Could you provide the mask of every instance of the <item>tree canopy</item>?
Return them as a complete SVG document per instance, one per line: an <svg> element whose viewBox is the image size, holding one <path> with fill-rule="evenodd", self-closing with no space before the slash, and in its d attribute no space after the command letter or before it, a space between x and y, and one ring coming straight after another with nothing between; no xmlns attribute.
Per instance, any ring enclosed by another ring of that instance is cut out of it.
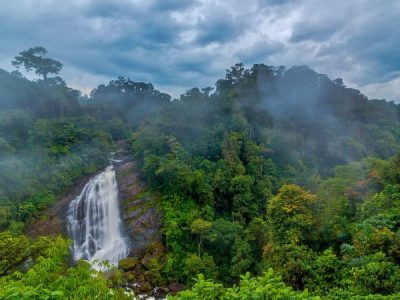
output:
<svg viewBox="0 0 400 300"><path fill-rule="evenodd" d="M53 59L44 57L47 53L47 50L43 47L38 46L36 47L30 48L27 50L21 51L12 63L16 68L20 68L22 66L28 71L34 70L37 75L43 76L43 80L47 79L48 74L58 74L62 68L63 65L59 62Z"/></svg>
<svg viewBox="0 0 400 300"><path fill-rule="evenodd" d="M400 124L398 103L369 99L358 91L347 87L341 79L333 80L305 66L288 68L255 64L250 69L240 62L228 69L225 77L216 82L215 89L194 87L175 99L157 89L151 84L120 77L94 89L90 95L83 97L59 77L47 78L47 74L57 74L63 65L45 56L46 50L40 46L21 52L14 62L15 66L33 70L45 80L29 80L17 72L0 71L0 298L17 299L95 298L108 299L128 297L122 290L145 277L141 290L151 291L153 287L184 284L187 290L173 297L177 299L399 299L400 249ZM93 271L84 261L69 266L68 241L65 237L30 238L23 233L31 222L43 217L43 211L64 195L80 178L94 174L109 163L109 154L117 149L121 139L126 141L135 160L135 175L144 181L142 199L152 199L145 205L162 212L161 240L136 257L130 257L106 279L102 273Z"/></svg>

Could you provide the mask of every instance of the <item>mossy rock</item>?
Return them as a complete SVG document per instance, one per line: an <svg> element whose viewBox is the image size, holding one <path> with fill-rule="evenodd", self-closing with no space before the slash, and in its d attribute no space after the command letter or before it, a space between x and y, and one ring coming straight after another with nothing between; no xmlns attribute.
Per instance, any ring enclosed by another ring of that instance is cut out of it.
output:
<svg viewBox="0 0 400 300"><path fill-rule="evenodd" d="M137 278L136 274L133 272L127 272L129 273L125 273L126 278L128 281L129 282L135 282Z"/></svg>
<svg viewBox="0 0 400 300"><path fill-rule="evenodd" d="M151 284L147 282L142 282L139 288L139 289L141 292L146 293L151 292L153 288L152 288Z"/></svg>
<svg viewBox="0 0 400 300"><path fill-rule="evenodd" d="M140 263L138 259L133 257L130 257L123 259L119 261L118 266L118 267L126 272L129 271L134 270L139 263Z"/></svg>

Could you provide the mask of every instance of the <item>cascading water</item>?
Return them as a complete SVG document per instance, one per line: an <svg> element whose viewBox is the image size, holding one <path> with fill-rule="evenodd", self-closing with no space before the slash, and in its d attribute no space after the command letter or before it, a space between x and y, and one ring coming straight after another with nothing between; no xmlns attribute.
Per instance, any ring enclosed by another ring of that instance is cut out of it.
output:
<svg viewBox="0 0 400 300"><path fill-rule="evenodd" d="M129 251L129 243L123 236L121 228L121 221L119 213L118 198L118 190L115 173L113 166L109 166L101 173L91 179L85 186L79 196L70 203L67 218L69 234L73 241L73 254L75 260L82 259L86 260L91 263L94 268L99 269L104 268L98 264L106 260L112 265L117 265L118 261L126 257Z"/></svg>

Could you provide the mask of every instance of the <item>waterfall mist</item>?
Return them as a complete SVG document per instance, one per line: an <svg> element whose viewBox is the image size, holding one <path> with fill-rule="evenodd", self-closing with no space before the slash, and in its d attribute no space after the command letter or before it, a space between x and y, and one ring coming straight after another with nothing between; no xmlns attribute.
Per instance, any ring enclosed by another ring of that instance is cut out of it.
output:
<svg viewBox="0 0 400 300"><path fill-rule="evenodd" d="M93 267L97 269L101 268L100 263L107 260L112 265L117 265L118 261L126 257L129 252L129 243L123 236L121 228L122 222L120 218L118 202L118 190L114 168L110 165L106 170L92 178L85 186L80 195L73 200L70 204L67 217L69 233L73 241L73 254L75 260L83 259L93 264Z"/></svg>

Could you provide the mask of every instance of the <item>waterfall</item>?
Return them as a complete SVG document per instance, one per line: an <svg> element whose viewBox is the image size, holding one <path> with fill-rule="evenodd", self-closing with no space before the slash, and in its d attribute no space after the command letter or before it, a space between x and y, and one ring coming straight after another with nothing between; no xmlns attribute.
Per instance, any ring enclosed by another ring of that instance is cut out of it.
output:
<svg viewBox="0 0 400 300"><path fill-rule="evenodd" d="M92 178L84 187L81 193L70 203L67 218L69 234L73 241L73 254L75 260L82 259L86 260L91 263L94 268L99 269L103 268L98 264L106 260L112 265L117 265L118 261L126 257L129 251L129 246L128 242L123 236L121 228L122 223L119 212L118 199L118 190L115 172L113 166L109 166L101 173Z"/></svg>

